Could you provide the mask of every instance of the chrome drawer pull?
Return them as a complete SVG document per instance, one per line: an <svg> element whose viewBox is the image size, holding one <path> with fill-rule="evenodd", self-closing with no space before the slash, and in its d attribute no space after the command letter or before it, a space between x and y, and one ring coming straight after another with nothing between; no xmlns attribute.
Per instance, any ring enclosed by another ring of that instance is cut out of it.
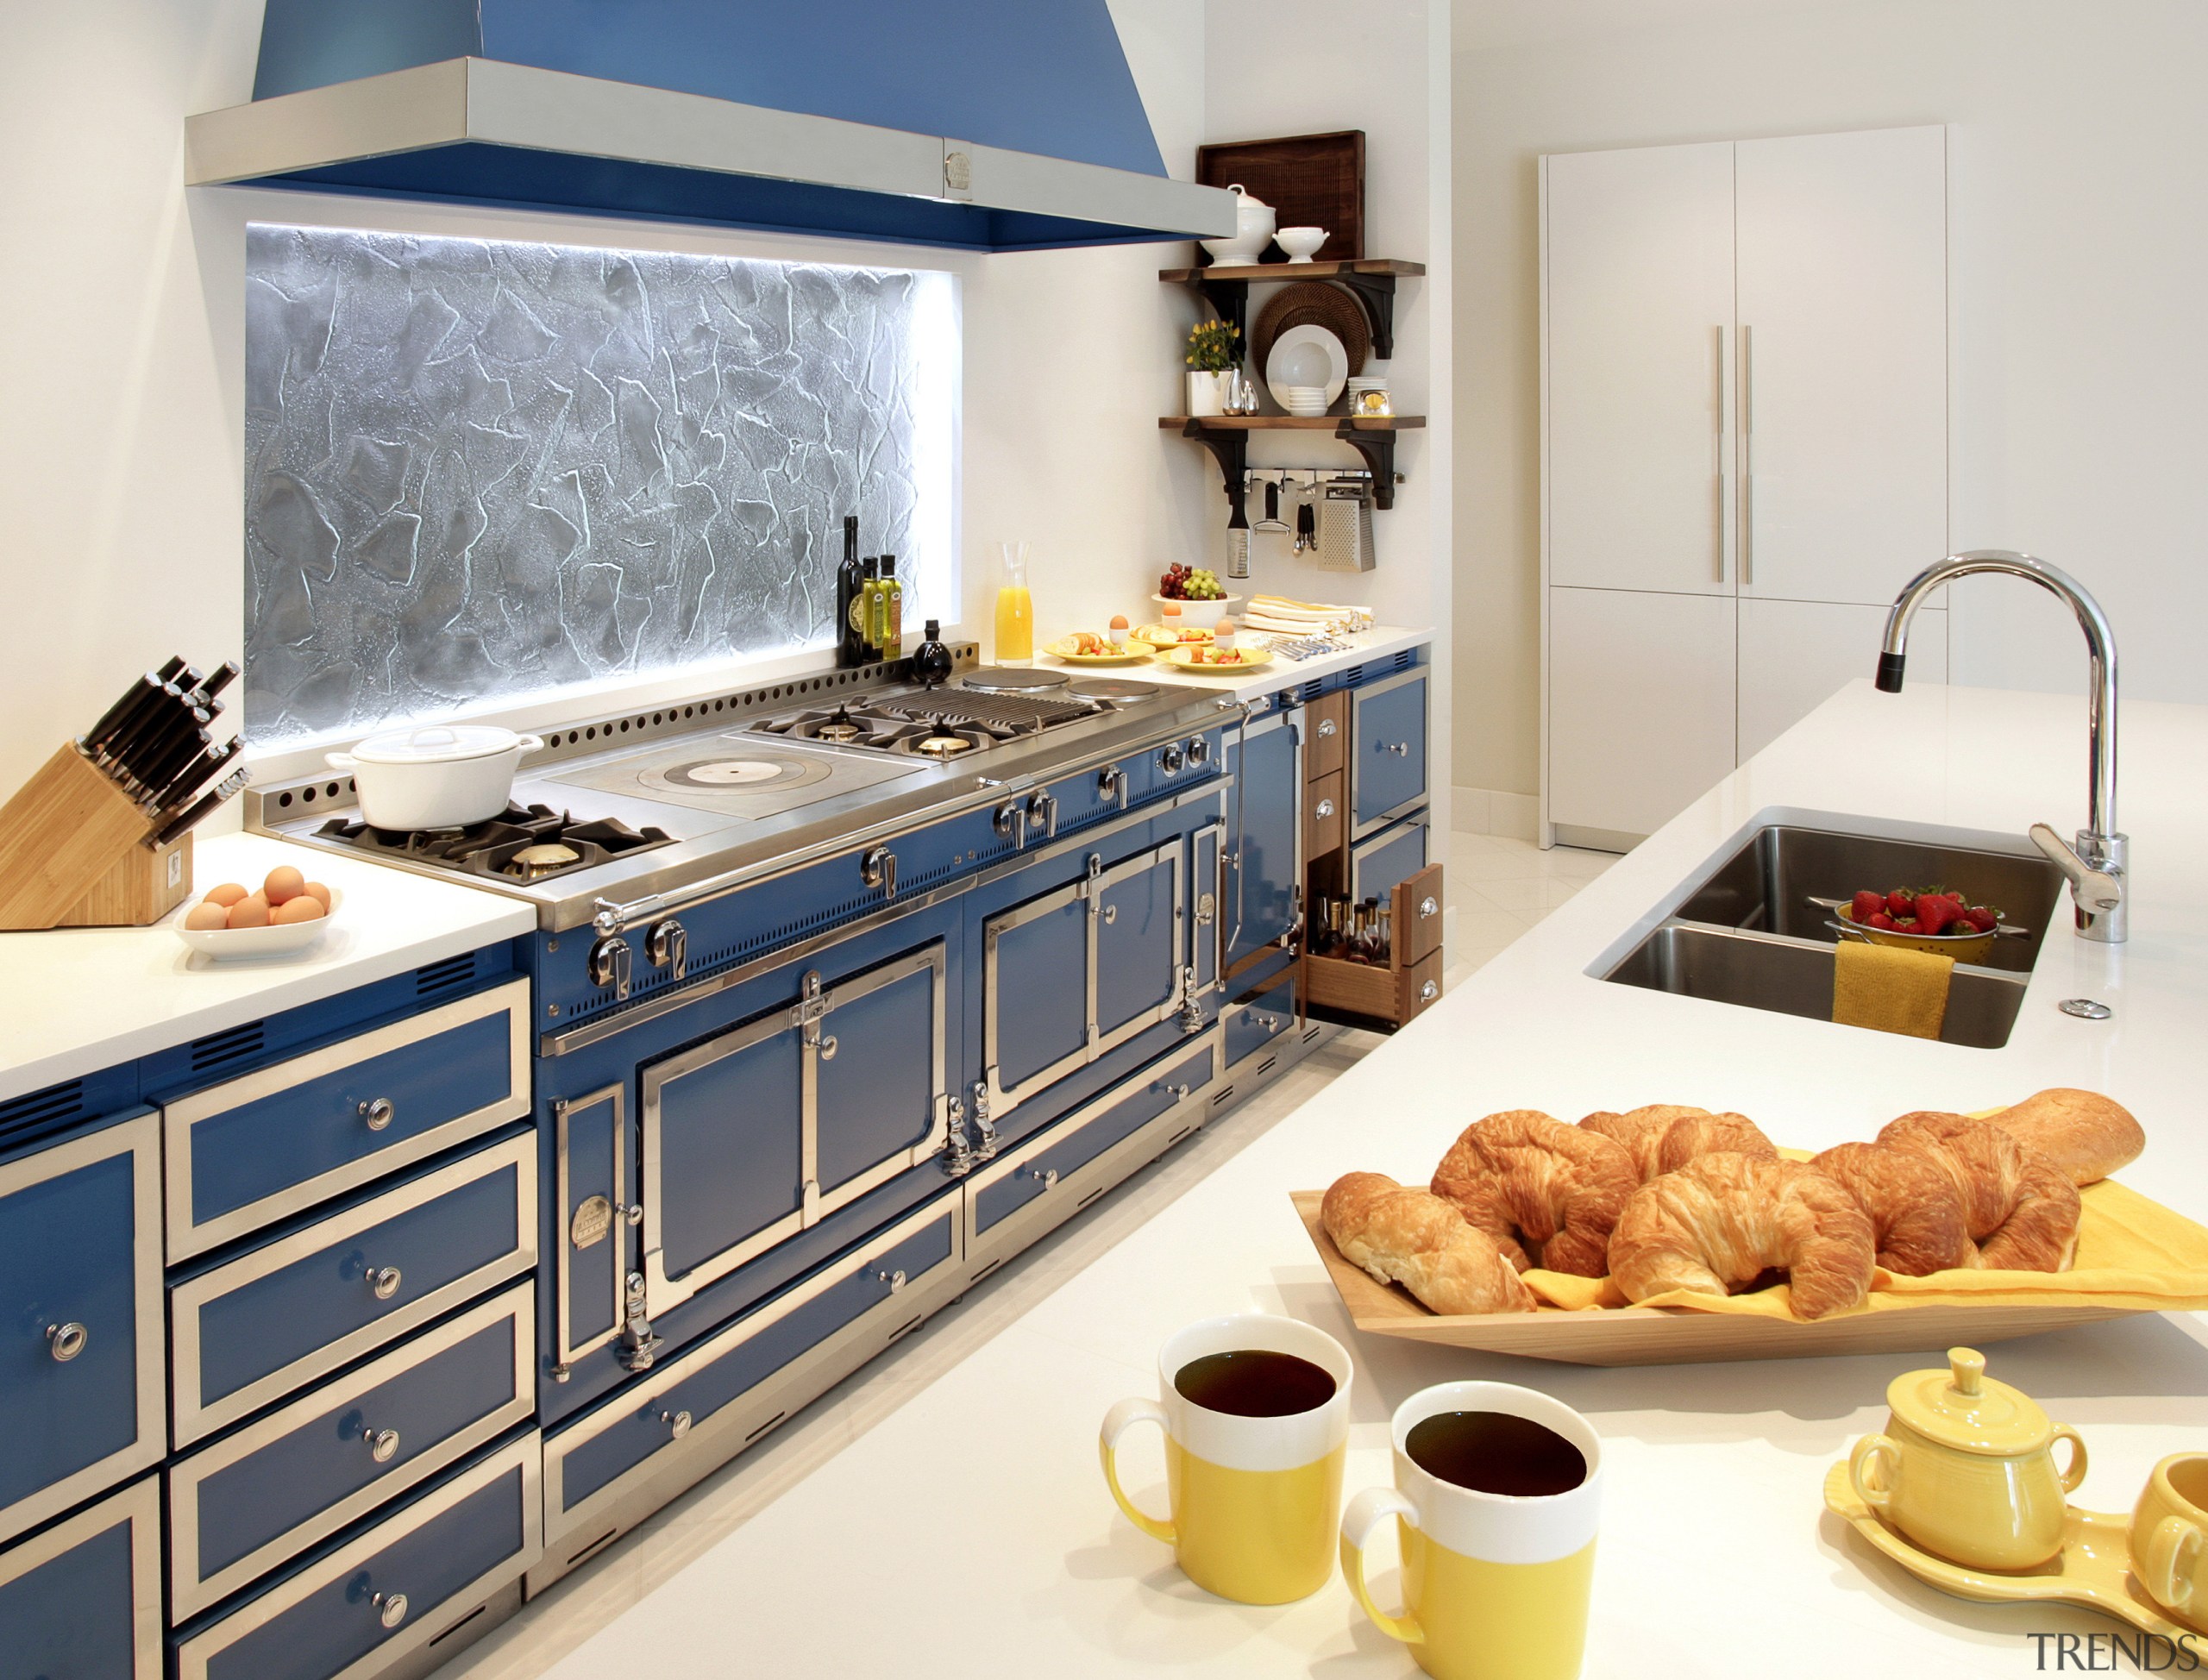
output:
<svg viewBox="0 0 2208 1680"><path fill-rule="evenodd" d="M387 1098L380 1098L359 1102L356 1112L371 1131L380 1131L388 1128L395 1116L394 1106Z"/></svg>
<svg viewBox="0 0 2208 1680"><path fill-rule="evenodd" d="M1408 757L1409 751L1408 743L1381 743L1381 750L1402 757Z"/></svg>
<svg viewBox="0 0 2208 1680"><path fill-rule="evenodd" d="M679 1440L686 1437L692 1428L693 1415L687 1409L672 1412L663 1411L659 1414L659 1420L669 1426L672 1439Z"/></svg>
<svg viewBox="0 0 2208 1680"><path fill-rule="evenodd" d="M1430 1003L1439 996L1440 990L1439 982L1429 979L1421 985L1420 993L1421 1001Z"/></svg>
<svg viewBox="0 0 2208 1680"><path fill-rule="evenodd" d="M401 1270L398 1267L387 1266L370 1269L366 1276L374 1295L378 1300L388 1301L397 1294L403 1281Z"/></svg>
<svg viewBox="0 0 2208 1680"><path fill-rule="evenodd" d="M1101 911L1101 918L1106 926L1115 924L1118 906L1114 904L1107 904Z"/></svg>
<svg viewBox="0 0 2208 1680"><path fill-rule="evenodd" d="M1418 908L1418 914L1421 919L1430 918L1438 913L1439 906L1434 898L1429 894L1422 900Z"/></svg>
<svg viewBox="0 0 2208 1680"><path fill-rule="evenodd" d="M409 1602L406 1595L400 1593L386 1594L380 1592L372 1595L371 1603L378 1609L380 1624L386 1630L394 1630L403 1623L408 1613Z"/></svg>
<svg viewBox="0 0 2208 1680"><path fill-rule="evenodd" d="M1170 1085L1165 1088L1167 1092L1176 1102L1185 1100L1191 1092L1191 1086L1185 1082Z"/></svg>
<svg viewBox="0 0 2208 1680"><path fill-rule="evenodd" d="M89 1332L82 1323L72 1321L47 1326L46 1332L52 1357L57 1363L67 1363L77 1357L84 1350L89 1341Z"/></svg>
<svg viewBox="0 0 2208 1680"><path fill-rule="evenodd" d="M892 1295L900 1292L907 1282L907 1273L901 1268L893 1271L888 1270L878 1271L875 1275L875 1281L887 1284Z"/></svg>
<svg viewBox="0 0 2208 1680"><path fill-rule="evenodd" d="M1335 803L1330 799L1321 799L1315 810L1315 816L1321 819L1329 818L1335 814Z"/></svg>
<svg viewBox="0 0 2208 1680"><path fill-rule="evenodd" d="M388 1464L396 1455L401 1444L398 1432L388 1428L380 1430L365 1426L361 1432L363 1440L367 1444L373 1461L378 1464Z"/></svg>
<svg viewBox="0 0 2208 1680"><path fill-rule="evenodd" d="M1338 731L1338 725L1333 718L1327 718L1320 721L1317 729L1317 735L1322 738L1333 737Z"/></svg>
<svg viewBox="0 0 2208 1680"><path fill-rule="evenodd" d="M643 1221L644 1211L640 1204L630 1204L624 1211L624 1215L628 1225L633 1227L640 1226Z"/></svg>
<svg viewBox="0 0 2208 1680"><path fill-rule="evenodd" d="M819 1053L821 1061L831 1061L835 1059L839 1048L838 1041L834 1035L824 1035L819 1042Z"/></svg>
<svg viewBox="0 0 2208 1680"><path fill-rule="evenodd" d="M1026 1169L1027 1175L1036 1180L1045 1191L1055 1188L1059 1177L1058 1172L1054 1169L1030 1168Z"/></svg>

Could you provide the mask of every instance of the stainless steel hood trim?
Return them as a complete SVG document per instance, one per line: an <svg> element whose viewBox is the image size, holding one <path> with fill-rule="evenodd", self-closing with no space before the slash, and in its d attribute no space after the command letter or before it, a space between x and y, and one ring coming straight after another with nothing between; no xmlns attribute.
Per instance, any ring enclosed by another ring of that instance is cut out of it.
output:
<svg viewBox="0 0 2208 1680"><path fill-rule="evenodd" d="M1227 192L1182 181L894 129L473 57L433 63L191 116L186 119L186 185L237 184L436 147L470 143L611 159L722 174L765 178L1155 230L1159 237L1217 237L1234 232L1234 200ZM970 174L962 190L952 190L954 158L967 159Z"/></svg>

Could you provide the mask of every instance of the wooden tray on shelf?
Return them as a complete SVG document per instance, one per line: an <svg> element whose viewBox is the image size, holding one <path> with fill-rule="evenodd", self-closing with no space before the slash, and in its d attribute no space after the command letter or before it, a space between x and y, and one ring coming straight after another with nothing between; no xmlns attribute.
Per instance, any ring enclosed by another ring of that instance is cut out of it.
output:
<svg viewBox="0 0 2208 1680"><path fill-rule="evenodd" d="M1447 1316L1432 1313L1396 1286L1382 1284L1345 1259L1320 1224L1321 1191L1294 1191L1290 1197L1358 1330L1417 1341L1580 1364L1611 1366L1827 1356L1898 1351L1936 1351L1957 1345L1979 1345L2145 1311L2187 1310L2180 1301L2161 1307L2114 1303L2082 1293L2075 1302L1982 1303L1926 1302L1849 1313L1815 1322L1667 1307L1628 1307L1577 1312L1546 1306L1532 1313Z"/></svg>

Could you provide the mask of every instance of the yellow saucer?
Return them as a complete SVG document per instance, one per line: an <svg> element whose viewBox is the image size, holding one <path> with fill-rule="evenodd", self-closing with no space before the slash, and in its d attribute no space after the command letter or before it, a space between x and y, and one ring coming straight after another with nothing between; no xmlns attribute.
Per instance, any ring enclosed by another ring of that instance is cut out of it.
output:
<svg viewBox="0 0 2208 1680"><path fill-rule="evenodd" d="M1165 650L1161 655L1164 661L1176 668L1206 675L1239 675L1259 669L1270 662L1274 655L1270 649L1253 648L1239 649L1242 656L1239 661L1230 664L1196 663L1192 655L1200 649L1195 645L1184 645Z"/></svg>
<svg viewBox="0 0 2208 1680"><path fill-rule="evenodd" d="M1884 1522L1862 1502L1851 1484L1846 1460L1830 1468L1824 1482L1824 1503L1879 1551L1919 1580L1951 1595L1980 1602L2056 1602L2100 1611L2146 1632L2176 1639L2199 1632L2166 1616L2130 1574L2128 1540L2129 1516L2067 1508L2063 1551L2045 1573L2005 1574L1971 1570L1925 1551Z"/></svg>
<svg viewBox="0 0 2208 1680"><path fill-rule="evenodd" d="M1070 638L1062 638L1045 646L1044 651L1065 663L1076 666L1107 667L1145 663L1152 659L1156 649L1146 644L1130 645L1125 651L1095 654L1085 654L1070 650L1074 645Z"/></svg>

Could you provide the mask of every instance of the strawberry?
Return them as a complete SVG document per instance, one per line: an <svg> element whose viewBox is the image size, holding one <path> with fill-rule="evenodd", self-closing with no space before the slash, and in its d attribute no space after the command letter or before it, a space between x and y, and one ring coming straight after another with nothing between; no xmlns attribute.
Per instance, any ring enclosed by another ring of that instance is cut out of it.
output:
<svg viewBox="0 0 2208 1680"><path fill-rule="evenodd" d="M1866 925L1872 928L1890 931L1898 931L1898 925L1894 917L1882 911L1869 918Z"/></svg>
<svg viewBox="0 0 2208 1680"><path fill-rule="evenodd" d="M1966 918L1973 928L1979 932L1990 932L1995 931L1998 919L1997 912L1987 906L1980 906L1968 908L1964 913Z"/></svg>
<svg viewBox="0 0 2208 1680"><path fill-rule="evenodd" d="M1916 902L1918 931L1924 935L1939 935L1958 918L1959 909L1949 898L1939 894L1919 896Z"/></svg>
<svg viewBox="0 0 2208 1680"><path fill-rule="evenodd" d="M1898 919L1909 917L1913 913L1915 896L1908 888L1897 888L1885 895L1888 914Z"/></svg>
<svg viewBox="0 0 2208 1680"><path fill-rule="evenodd" d="M1857 892L1854 896L1851 909L1852 919L1859 924L1868 924L1874 916L1885 913L1886 903L1885 896L1876 891L1865 890Z"/></svg>

